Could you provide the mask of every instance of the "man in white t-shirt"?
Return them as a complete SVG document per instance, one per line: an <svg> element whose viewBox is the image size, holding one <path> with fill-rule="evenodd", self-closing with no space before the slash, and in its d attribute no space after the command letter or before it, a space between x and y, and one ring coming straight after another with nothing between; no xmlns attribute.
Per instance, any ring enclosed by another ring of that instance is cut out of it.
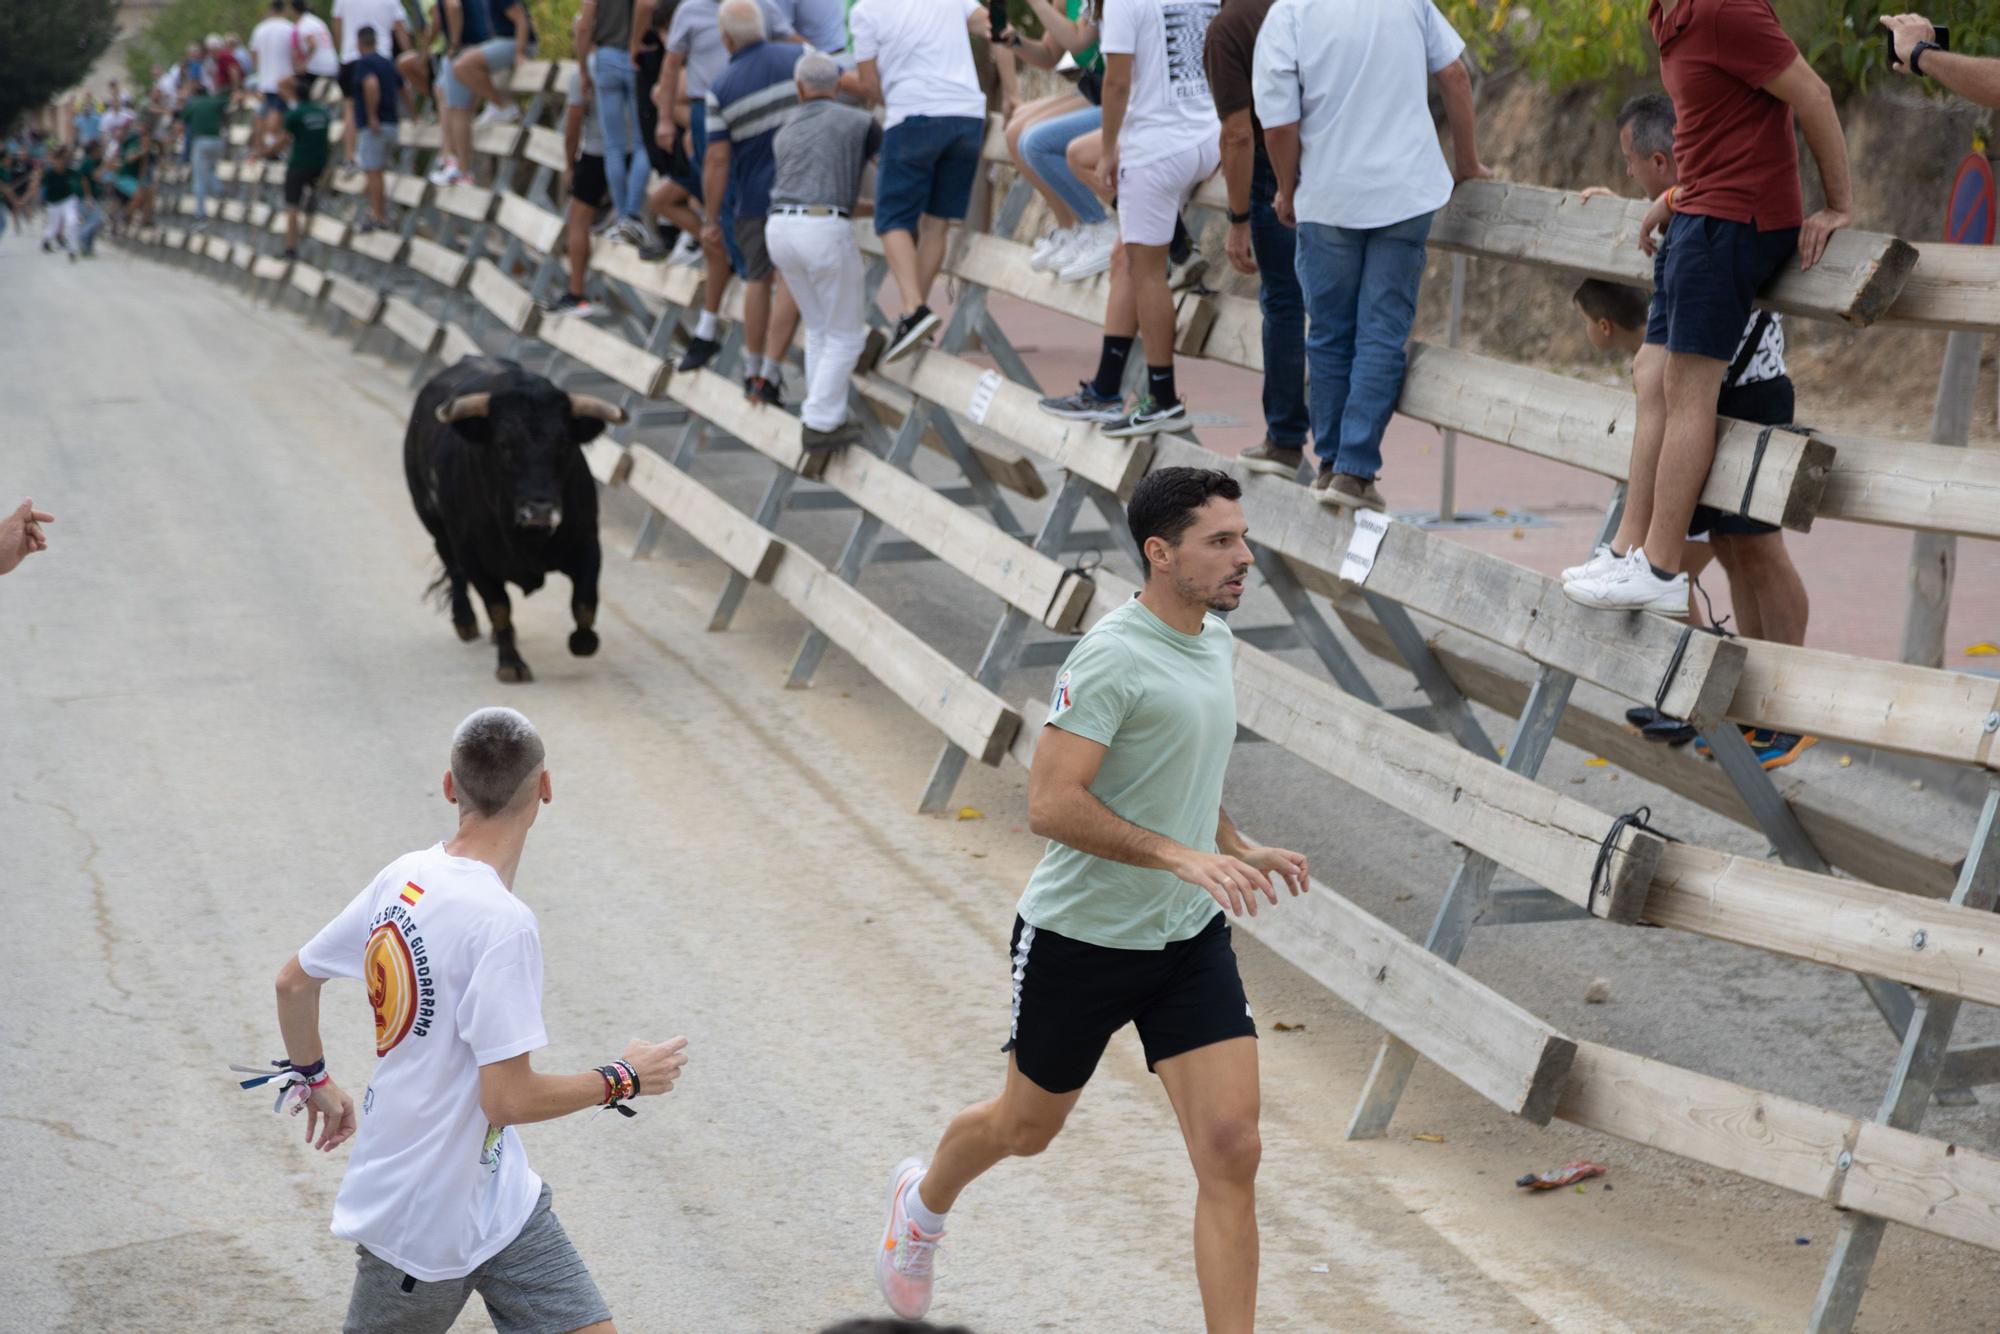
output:
<svg viewBox="0 0 2000 1334"><path fill-rule="evenodd" d="M295 11L294 62L300 71L319 77L337 78L339 71L338 48L328 25L311 12L310 0L291 0Z"/></svg>
<svg viewBox="0 0 2000 1334"><path fill-rule="evenodd" d="M263 156L276 157L280 150L282 122L289 108L285 93L294 72L292 45L294 27L287 0L270 0L269 15L254 28L250 40L256 86L262 95L258 122L259 148Z"/></svg>
<svg viewBox="0 0 2000 1334"><path fill-rule="evenodd" d="M973 60L970 37L990 35L988 11L981 0L860 0L849 13L850 49L858 64L842 87L887 109L876 184L874 225L901 296L900 316L883 358L896 361L926 339L938 321L927 300L943 261L950 222L964 219L979 167L987 106Z"/></svg>
<svg viewBox="0 0 2000 1334"><path fill-rule="evenodd" d="M668 1092L686 1061L686 1040L629 1043L621 1060L581 1074L551 1075L534 1072L528 1055L548 1043L541 1014L542 956L535 914L511 892L527 833L553 794L541 740L527 719L511 709L487 708L468 716L454 735L442 794L461 810L454 838L394 861L279 971L276 999L293 1114L307 1110L306 1140L323 1151L356 1140L334 1207L333 1233L357 1244L357 1272L344 1329L419 1334L447 1330L476 1290L499 1330L612 1331L609 1310L550 1207L550 1192L529 1166L515 1127L601 1106ZM318 1023L321 985L336 976L363 980L373 1012L378 1061L362 1102L363 1122L355 1136L355 1106L326 1071Z"/></svg>
<svg viewBox="0 0 2000 1334"><path fill-rule="evenodd" d="M1168 277L1168 254L1181 207L1220 163L1220 126L1208 85L1204 55L1208 25L1220 8L1216 0L1106 0L1100 31L1100 49L1104 57L1102 146L1098 183L1117 198L1120 243L1111 263L1102 350L1097 374L1073 394L1042 399L1042 409L1065 418L1100 422L1106 435L1130 437L1187 429L1188 411L1178 396L1174 372L1175 309ZM1123 378L1135 335L1144 340L1147 388L1130 410L1123 403Z"/></svg>

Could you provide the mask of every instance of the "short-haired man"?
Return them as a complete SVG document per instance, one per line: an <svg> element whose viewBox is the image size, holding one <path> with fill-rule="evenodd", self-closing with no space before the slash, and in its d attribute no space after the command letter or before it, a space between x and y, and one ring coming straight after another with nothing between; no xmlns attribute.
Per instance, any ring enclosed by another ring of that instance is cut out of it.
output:
<svg viewBox="0 0 2000 1334"><path fill-rule="evenodd" d="M1714 455L1717 401L1758 292L1796 256L1802 269L1817 264L1832 233L1850 222L1851 195L1844 139L1830 92L1783 30L1768 0L1653 0L1648 19L1660 51L1662 80L1676 108L1674 155L1681 184L1662 191L1642 220L1639 244L1655 257L1653 298L1645 342L1633 362L1636 411L1624 514L1610 544L1565 578L1564 594L1585 606L1676 614L1687 604L1688 580L1682 566L1686 539ZM1828 206L1809 217L1804 216L1793 114L1819 167Z"/></svg>
<svg viewBox="0 0 2000 1334"><path fill-rule="evenodd" d="M1234 640L1221 615L1238 607L1252 560L1237 482L1225 472L1170 466L1143 477L1127 505L1130 529L1148 568L1143 591L1085 632L1059 673L1030 771L1029 824L1050 842L1018 906L1011 951L1012 1016L1004 1090L952 1119L928 1168L912 1157L895 1168L875 1269L886 1299L899 1316L920 1318L931 1304L933 1258L952 1204L967 1185L1006 1157L1039 1154L1059 1132L1115 1031L1135 1022L1150 1069L1158 1075L1178 1116L1198 1184L1195 1225L1196 1271L1209 1330L1248 1331L1254 1323L1258 1255L1254 1181L1260 1154L1256 1034L1222 911L1255 913L1260 890L1275 904L1274 876L1298 895L1309 885L1305 856L1245 842L1220 804L1235 729Z"/></svg>
<svg viewBox="0 0 2000 1334"><path fill-rule="evenodd" d="M289 109L286 93L294 73L292 40L294 28L287 0L270 0L269 14L252 29L250 47L254 58L256 81L261 97L257 127L259 136L258 154L275 160L281 150L282 122Z"/></svg>
<svg viewBox="0 0 2000 1334"><path fill-rule="evenodd" d="M548 1044L542 1016L543 962L536 915L512 892L525 841L552 788L541 739L527 719L512 709L486 707L465 718L455 733L441 790L460 813L453 838L394 860L279 971L275 989L294 1112L307 1111L306 1139L322 1151L356 1138L335 1204L331 1231L357 1245L356 1276L344 1328L348 1331L445 1331L476 1290L499 1330L612 1331L610 1311L550 1207L550 1191L529 1166L516 1127L584 1110L669 1092L686 1061L684 1037L657 1044L633 1039L620 1060L593 1071L555 1076L534 1071L529 1054ZM363 1101L366 1118L355 1138L355 1106L327 1072L319 1026L321 988L333 977L363 980L373 1012L378 1061Z"/></svg>
<svg viewBox="0 0 2000 1334"><path fill-rule="evenodd" d="M773 145L778 130L799 100L793 72L805 48L795 43L767 41L764 14L756 0L722 0L717 20L731 59L711 85L704 108L708 142L704 164L704 200L727 200L745 286L744 357L746 398L773 406L781 402L783 357L797 321L797 307L782 284L774 291L774 270L764 233L775 169ZM713 245L721 240L720 224L713 212L704 225L704 239Z"/></svg>
<svg viewBox="0 0 2000 1334"><path fill-rule="evenodd" d="M337 79L339 74L339 52L327 23L311 12L311 0L292 0L294 15L294 58L297 70L315 77Z"/></svg>
<svg viewBox="0 0 2000 1334"><path fill-rule="evenodd" d="M311 214L317 207L319 189L329 162L329 129L333 118L328 108L312 99L312 75L302 73L293 78L294 105L283 120L283 129L290 142L282 191L286 212L286 246L282 257L297 260L302 213Z"/></svg>
<svg viewBox="0 0 2000 1334"><path fill-rule="evenodd" d="M1478 159L1470 78L1460 57L1465 44L1431 0L1383 0L1361 6L1342 0L1277 0L1256 39L1254 101L1276 180L1275 213L1297 227L1297 268L1310 322L1306 345L1313 435L1320 465L1313 486L1322 502L1339 507L1385 509L1386 503L1375 483L1382 466L1381 443L1401 390L1432 217L1448 200L1457 181L1490 174ZM1429 108L1429 83L1437 81L1453 141L1453 161L1446 165Z"/></svg>
<svg viewBox="0 0 2000 1334"><path fill-rule="evenodd" d="M564 192L567 198L565 243L567 264L567 289L547 310L548 315L593 318L610 312L587 299L587 286L593 222L611 204L603 157L603 139L598 126L595 100L583 95L581 72L571 72L565 88L566 102L563 124L565 169L563 175Z"/></svg>
<svg viewBox="0 0 2000 1334"><path fill-rule="evenodd" d="M978 169L985 128L986 98L980 86L971 49L972 33L990 34L989 12L981 0L858 0L848 17L856 68L851 88L868 103L886 106L885 135L877 176L874 224L901 299L900 315L883 358L894 361L914 350L939 322L927 302L944 257L950 222L964 219Z"/></svg>
<svg viewBox="0 0 2000 1334"><path fill-rule="evenodd" d="M608 235L637 247L646 245L651 237L642 217L650 159L638 141L637 70L655 0L582 0L577 16L577 55L586 76L586 92L594 90L605 147L606 172L617 220Z"/></svg>
<svg viewBox="0 0 2000 1334"><path fill-rule="evenodd" d="M197 90L181 107L179 117L185 127L191 162L197 219L204 220L208 217L208 201L221 193L217 167L225 151L224 122L228 112L229 98L226 93Z"/></svg>
<svg viewBox="0 0 2000 1334"><path fill-rule="evenodd" d="M16 509L0 517L0 576L10 572L30 555L47 549L48 540L40 525L55 522L54 514L36 508L31 498L24 499Z"/></svg>
<svg viewBox="0 0 2000 1334"><path fill-rule="evenodd" d="M359 164L358 137L362 92L358 68L362 55L359 33L365 28L375 34L377 54L393 65L391 58L399 46L409 46L408 16L401 0L333 0L330 25L339 60L338 81L343 97L342 113L345 139L351 157Z"/></svg>
<svg viewBox="0 0 2000 1334"><path fill-rule="evenodd" d="M848 381L867 343L863 265L850 222L866 161L880 150L883 132L868 112L836 102L843 71L831 56L815 50L799 58L795 72L800 104L778 131L773 144L775 171L765 235L768 250L799 310L805 330L806 396L801 408L802 440L808 449L835 449L859 439L858 426L847 419Z"/></svg>
<svg viewBox="0 0 2000 1334"><path fill-rule="evenodd" d="M355 142L356 162L365 175L365 189L368 215L357 228L363 233L388 227L384 174L398 141L402 79L394 62L378 50L376 28L364 25L356 31L356 59L350 64L351 103L359 103L355 123L358 127Z"/></svg>

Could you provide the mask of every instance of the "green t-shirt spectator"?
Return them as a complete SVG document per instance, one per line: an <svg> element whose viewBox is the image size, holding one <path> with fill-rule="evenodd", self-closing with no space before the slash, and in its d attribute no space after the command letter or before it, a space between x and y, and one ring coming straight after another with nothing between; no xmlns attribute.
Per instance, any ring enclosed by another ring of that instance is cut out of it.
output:
<svg viewBox="0 0 2000 1334"><path fill-rule="evenodd" d="M288 166L289 171L309 175L323 174L329 159L328 133L333 115L327 107L309 101L302 101L289 112L282 123L292 138Z"/></svg>
<svg viewBox="0 0 2000 1334"><path fill-rule="evenodd" d="M183 109L181 115L191 138L222 137L223 124L229 102L226 97L214 94L201 94L190 98Z"/></svg>
<svg viewBox="0 0 2000 1334"><path fill-rule="evenodd" d="M86 198L95 198L98 192L97 177L102 165L100 160L94 156L85 156L74 171L76 181L75 188L76 192Z"/></svg>
<svg viewBox="0 0 2000 1334"><path fill-rule="evenodd" d="M60 204L79 192L76 170L70 167L58 168L52 165L44 168L42 175L43 200L49 204Z"/></svg>

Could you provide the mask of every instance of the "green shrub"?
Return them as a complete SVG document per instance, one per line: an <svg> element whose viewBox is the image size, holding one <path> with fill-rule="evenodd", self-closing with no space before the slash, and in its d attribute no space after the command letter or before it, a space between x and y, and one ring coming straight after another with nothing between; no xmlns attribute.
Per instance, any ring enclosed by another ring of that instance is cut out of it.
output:
<svg viewBox="0 0 2000 1334"><path fill-rule="evenodd" d="M153 66L168 67L180 59L189 43L202 43L210 33L223 34L234 32L246 40L254 27L268 12L268 0L174 0L156 12L145 28L128 42L124 53L128 75L135 95L151 87ZM315 8L324 18L330 7L329 0Z"/></svg>

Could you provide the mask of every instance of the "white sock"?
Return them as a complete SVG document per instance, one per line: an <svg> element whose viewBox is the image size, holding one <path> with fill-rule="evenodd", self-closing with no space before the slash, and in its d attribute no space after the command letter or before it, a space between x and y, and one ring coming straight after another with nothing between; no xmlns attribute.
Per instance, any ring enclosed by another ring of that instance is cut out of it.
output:
<svg viewBox="0 0 2000 1334"><path fill-rule="evenodd" d="M921 1231L929 1235L941 1234L945 1229L945 1213L934 1212L924 1205L919 1192L922 1173L906 1189L903 1199L906 1214Z"/></svg>
<svg viewBox="0 0 2000 1334"><path fill-rule="evenodd" d="M698 316L695 333L696 337L709 340L713 340L716 334L717 316L715 312L704 309Z"/></svg>
<svg viewBox="0 0 2000 1334"><path fill-rule="evenodd" d="M763 375L768 379L776 379L781 378L784 362L779 358L767 356L763 360Z"/></svg>

